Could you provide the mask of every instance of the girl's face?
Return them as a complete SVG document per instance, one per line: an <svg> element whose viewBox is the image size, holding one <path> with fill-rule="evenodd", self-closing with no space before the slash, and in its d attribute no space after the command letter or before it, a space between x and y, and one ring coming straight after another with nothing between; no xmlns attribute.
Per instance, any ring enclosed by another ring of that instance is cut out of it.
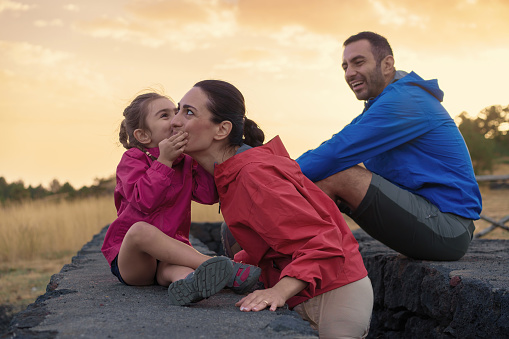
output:
<svg viewBox="0 0 509 339"><path fill-rule="evenodd" d="M213 141L218 128L211 120L212 114L207 107L209 100L205 92L200 87L194 87L186 93L178 105L178 111L171 123L174 133L181 131L188 133L188 143L185 148L185 153L191 154L207 150Z"/></svg>
<svg viewBox="0 0 509 339"><path fill-rule="evenodd" d="M157 147L162 140L168 138L172 135L171 120L175 115L176 111L176 106L172 101L166 98L158 98L149 103L147 113L145 120L148 131L149 129L150 142L144 145L149 148Z"/></svg>

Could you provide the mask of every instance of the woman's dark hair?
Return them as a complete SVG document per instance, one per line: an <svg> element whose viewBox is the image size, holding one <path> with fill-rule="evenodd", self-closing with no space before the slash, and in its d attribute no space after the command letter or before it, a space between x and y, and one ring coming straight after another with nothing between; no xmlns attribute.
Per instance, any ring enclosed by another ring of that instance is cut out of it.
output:
<svg viewBox="0 0 509 339"><path fill-rule="evenodd" d="M361 40L366 40L370 43L372 52L378 65L385 57L389 55L393 56L393 52L391 47L387 39L381 35L373 32L368 31L364 31L357 34L351 36L344 42L343 46L345 47L349 44Z"/></svg>
<svg viewBox="0 0 509 339"><path fill-rule="evenodd" d="M255 122L245 117L246 110L244 98L241 92L234 86L227 82L219 80L204 80L195 84L194 87L198 87L206 93L209 99L208 108L212 115L212 122L217 124L223 121L230 121L232 124L232 130L228 138L231 146L239 146L243 143L253 147L262 145L265 137L263 132Z"/></svg>
<svg viewBox="0 0 509 339"><path fill-rule="evenodd" d="M147 114L148 105L153 101L160 98L167 98L166 96L153 92L152 92L139 95L126 107L123 113L124 119L121 123L119 134L119 140L126 149L136 147L144 150L143 146L136 139L133 134L136 129L146 129L145 119Z"/></svg>

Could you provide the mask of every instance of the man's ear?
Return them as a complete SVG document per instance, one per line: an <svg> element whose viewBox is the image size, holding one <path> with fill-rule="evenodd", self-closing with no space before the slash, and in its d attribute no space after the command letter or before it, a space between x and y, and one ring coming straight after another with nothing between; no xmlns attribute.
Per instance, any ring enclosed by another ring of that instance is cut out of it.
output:
<svg viewBox="0 0 509 339"><path fill-rule="evenodd" d="M382 60L381 64L382 68L382 73L387 76L388 75L390 75L394 70L395 61L393 56L392 55L388 55Z"/></svg>
<svg viewBox="0 0 509 339"><path fill-rule="evenodd" d="M222 140L228 137L232 129L232 123L229 121L226 120L217 125L217 131L215 136L214 137L215 140Z"/></svg>
<svg viewBox="0 0 509 339"><path fill-rule="evenodd" d="M142 129L136 129L133 133L134 136L138 142L145 145L150 143L151 141L151 137L147 132Z"/></svg>

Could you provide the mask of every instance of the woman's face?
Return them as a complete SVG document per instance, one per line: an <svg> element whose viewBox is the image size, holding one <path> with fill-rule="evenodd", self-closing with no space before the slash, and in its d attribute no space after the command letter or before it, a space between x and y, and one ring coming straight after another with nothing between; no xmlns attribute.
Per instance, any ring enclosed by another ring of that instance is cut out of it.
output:
<svg viewBox="0 0 509 339"><path fill-rule="evenodd" d="M186 93L178 105L178 112L172 120L171 125L174 133L181 131L188 133L188 143L185 148L185 153L190 154L202 151L206 151L214 139L218 126L211 121L212 114L207 107L209 100L207 96L203 90L197 87L194 87Z"/></svg>

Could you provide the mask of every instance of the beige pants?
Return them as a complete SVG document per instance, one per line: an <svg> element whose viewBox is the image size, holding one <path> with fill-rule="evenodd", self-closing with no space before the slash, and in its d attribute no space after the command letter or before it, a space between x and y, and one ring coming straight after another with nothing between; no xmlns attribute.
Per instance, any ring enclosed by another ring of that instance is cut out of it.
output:
<svg viewBox="0 0 509 339"><path fill-rule="evenodd" d="M373 305L373 292L370 278L366 277L365 278L317 296L298 305L294 309L303 319L309 321L313 329L318 330L321 339L332 338L365 338L368 334Z"/></svg>

